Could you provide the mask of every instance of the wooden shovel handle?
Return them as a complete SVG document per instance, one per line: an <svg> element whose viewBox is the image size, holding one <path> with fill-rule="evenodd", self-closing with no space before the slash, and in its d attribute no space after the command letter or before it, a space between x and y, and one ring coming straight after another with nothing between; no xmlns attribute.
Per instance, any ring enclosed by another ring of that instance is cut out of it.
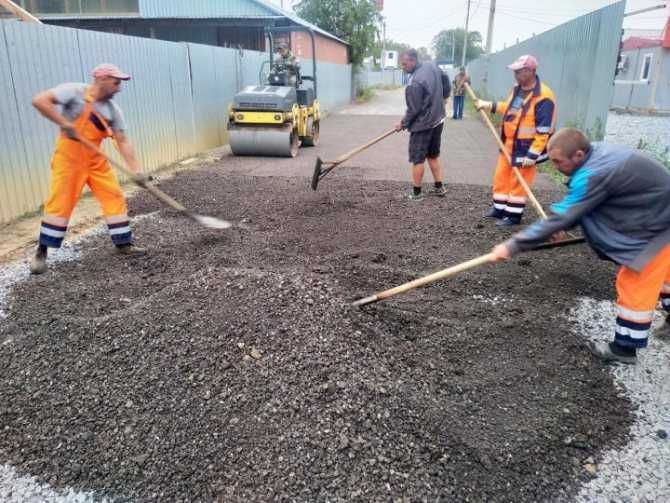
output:
<svg viewBox="0 0 670 503"><path fill-rule="evenodd" d="M168 195L153 185L146 184L138 181L134 173L120 163L117 162L111 158L97 146L85 138L78 135L77 140L78 141L104 158L113 166L124 174L137 185L148 191L155 197L174 209L183 213L190 213L185 207Z"/></svg>
<svg viewBox="0 0 670 503"><path fill-rule="evenodd" d="M440 271L414 280L390 289L375 294L369 297L354 302L354 306L360 306L386 299L419 287L457 274L476 267L495 261L495 256L491 253L489 253L470 260Z"/></svg>
<svg viewBox="0 0 670 503"><path fill-rule="evenodd" d="M499 134L488 115L483 109L478 109L489 129L495 138L499 148L506 158L519 182L527 193L528 197L536 210L541 217L546 219L547 215L520 172L518 168L514 166L510 155L502 141ZM464 86L468 94L473 101L474 102L478 100L474 92L468 83L464 83Z"/></svg>
<svg viewBox="0 0 670 503"><path fill-rule="evenodd" d="M14 2L10 0L0 0L0 6L4 8L24 21L28 22L32 22L38 24L43 24L40 20Z"/></svg>
<svg viewBox="0 0 670 503"><path fill-rule="evenodd" d="M342 155L336 159L333 163L335 165L341 164L355 155L388 137L396 132L396 130L392 129L379 136L365 144L354 149Z"/></svg>

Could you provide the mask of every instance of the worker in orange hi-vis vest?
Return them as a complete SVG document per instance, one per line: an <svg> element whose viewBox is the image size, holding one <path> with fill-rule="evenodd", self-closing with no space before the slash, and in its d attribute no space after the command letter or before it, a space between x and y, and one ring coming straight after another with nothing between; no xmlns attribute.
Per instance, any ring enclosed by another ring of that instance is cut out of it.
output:
<svg viewBox="0 0 670 503"><path fill-rule="evenodd" d="M51 176L49 194L44 206L38 248L30 266L31 274L41 274L47 270L47 248L59 248L64 238L72 212L78 201L84 186L88 186L100 204L117 254L129 256L145 255L146 250L133 244L125 197L115 175L106 159L76 139L83 137L99 147L106 138L114 138L122 157L140 184L147 181L142 173L133 148L125 133L126 127L122 112L112 99L120 90L122 81L127 81L131 77L112 64L101 64L92 71L93 83L65 83L40 93L33 100L33 104L38 111L61 128L51 165Z"/></svg>
<svg viewBox="0 0 670 503"><path fill-rule="evenodd" d="M486 110L503 115L501 138L512 161L511 166L505 154L501 153L498 160L493 182L493 206L486 216L497 220L496 226L511 226L520 224L527 200L527 193L512 170L512 166L517 167L527 184L531 187L536 174L536 165L548 160L546 149L550 136L554 133L556 122L556 100L553 92L537 75L538 61L531 55L524 55L507 67L513 71L517 84L507 100L495 103L479 100L475 104L476 108Z"/></svg>

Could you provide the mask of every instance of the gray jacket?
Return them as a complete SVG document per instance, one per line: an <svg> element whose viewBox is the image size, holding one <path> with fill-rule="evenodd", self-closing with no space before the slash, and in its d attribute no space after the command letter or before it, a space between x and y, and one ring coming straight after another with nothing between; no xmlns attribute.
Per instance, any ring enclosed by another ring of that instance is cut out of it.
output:
<svg viewBox="0 0 670 503"><path fill-rule="evenodd" d="M405 91L407 109L401 125L412 132L417 132L434 128L445 118L445 107L444 102L449 96L451 87L448 76L443 73L438 67L430 63L418 64L413 73L410 82Z"/></svg>
<svg viewBox="0 0 670 503"><path fill-rule="evenodd" d="M514 236L507 243L512 254L529 249L547 240L556 232L581 225L589 243L600 256L639 272L659 252L670 243L670 173L658 162L637 151L624 146L602 143L594 143L583 164L572 174L568 183L568 192L563 200L551 206L552 214L548 219L538 221Z"/></svg>

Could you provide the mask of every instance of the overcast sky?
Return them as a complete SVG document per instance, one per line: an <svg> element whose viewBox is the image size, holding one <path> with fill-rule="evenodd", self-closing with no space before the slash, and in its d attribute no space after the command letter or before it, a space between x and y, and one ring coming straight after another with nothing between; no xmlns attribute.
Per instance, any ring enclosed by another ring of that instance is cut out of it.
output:
<svg viewBox="0 0 670 503"><path fill-rule="evenodd" d="M496 13L493 40L494 51L514 44L517 39L522 40L550 29L569 20L615 2L611 0L566 0L550 2L531 2L527 0L497 0L496 5ZM433 36L443 29L463 27L465 23L467 0L385 0L383 13L387 21L387 37L416 47L423 46L430 47ZM670 13L670 6L665 10L659 10L625 18L623 28L650 29L662 30ZM480 31L485 42L490 4L490 0L471 0L470 29ZM628 0L626 10L628 12L665 3L670 4L670 0ZM285 9L292 0L284 0ZM268 0L278 5L282 0Z"/></svg>

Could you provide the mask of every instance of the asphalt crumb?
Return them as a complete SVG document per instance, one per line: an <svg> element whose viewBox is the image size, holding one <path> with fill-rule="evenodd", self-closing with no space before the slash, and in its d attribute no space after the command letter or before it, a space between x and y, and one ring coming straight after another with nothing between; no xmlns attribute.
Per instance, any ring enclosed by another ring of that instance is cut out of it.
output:
<svg viewBox="0 0 670 503"><path fill-rule="evenodd" d="M407 184L359 181L331 176L313 193L306 179L224 176L215 169L180 174L161 187L196 212L244 222L248 228L211 232L163 208L146 193L130 200L133 215L162 211L133 225L139 243L150 248L147 258L125 260L110 256L107 236L92 237L79 261L60 264L16 286L0 330L0 340L12 340L0 349L0 460L55 487L75 487L120 501L418 501L563 501L575 495L581 482L589 477L583 460L598 460L602 451L624 445L633 419L632 405L614 385L608 370L590 356L566 319L576 297L613 298L612 266L599 260L584 246L537 252L506 264L487 266L363 309L349 307L353 300L487 252L507 235L481 217L490 198L484 187L450 185L447 198L430 198L418 203L405 200ZM556 195L540 192L542 201Z"/></svg>

